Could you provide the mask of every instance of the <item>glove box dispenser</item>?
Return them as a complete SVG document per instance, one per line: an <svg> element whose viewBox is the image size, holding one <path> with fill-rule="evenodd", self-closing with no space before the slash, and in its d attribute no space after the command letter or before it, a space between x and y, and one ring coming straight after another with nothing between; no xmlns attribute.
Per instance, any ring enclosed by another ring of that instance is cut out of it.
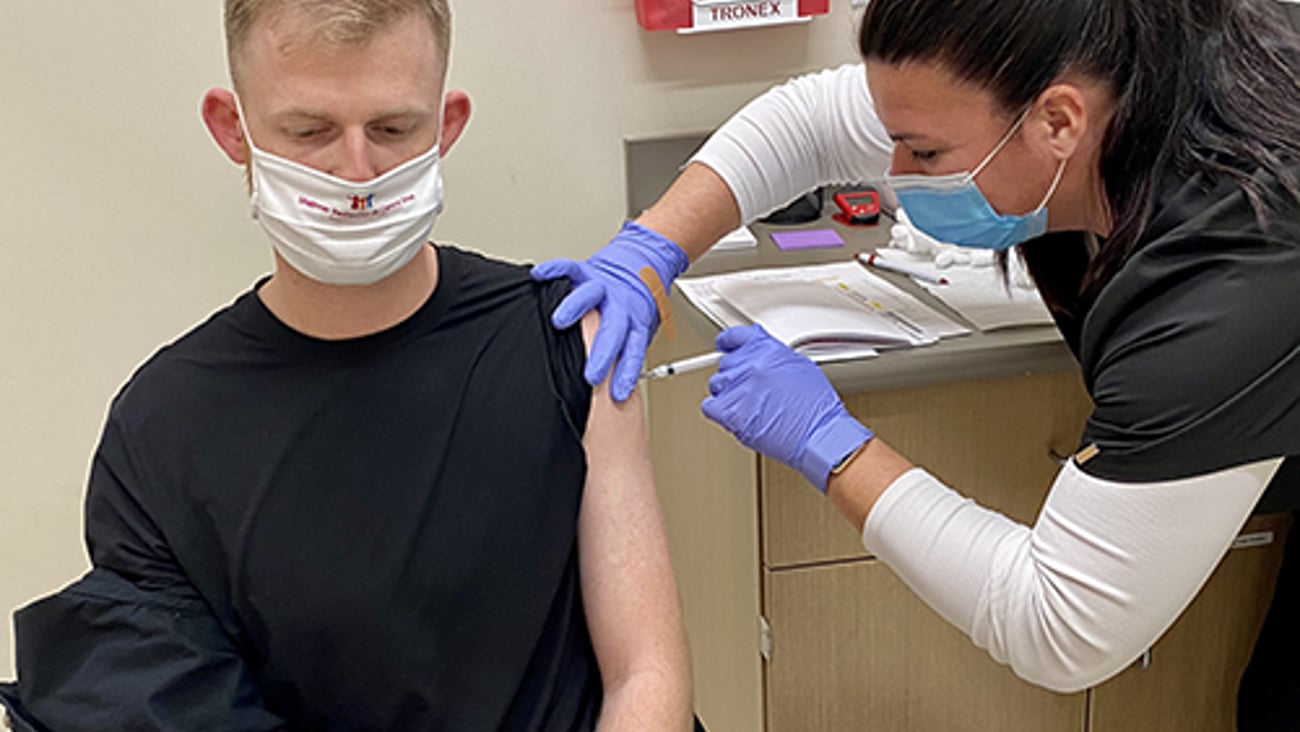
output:
<svg viewBox="0 0 1300 732"><path fill-rule="evenodd" d="M808 21L812 16L826 14L829 10L829 0L636 0L637 19L642 27L648 30L676 30L681 33L689 33L747 28Z"/></svg>

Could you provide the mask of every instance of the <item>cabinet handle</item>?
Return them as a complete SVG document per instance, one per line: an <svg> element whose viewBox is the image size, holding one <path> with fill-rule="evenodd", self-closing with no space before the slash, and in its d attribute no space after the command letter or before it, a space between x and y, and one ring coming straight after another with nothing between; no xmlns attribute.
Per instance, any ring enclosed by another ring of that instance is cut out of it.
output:
<svg viewBox="0 0 1300 732"><path fill-rule="evenodd" d="M1057 465L1063 467L1069 461L1073 454L1061 454L1053 447L1049 447L1048 452L1048 456L1051 461Z"/></svg>
<svg viewBox="0 0 1300 732"><path fill-rule="evenodd" d="M1275 532L1266 530L1239 534L1231 545L1230 549L1238 549L1271 545L1275 540ZM1153 662L1153 648L1146 648L1133 665L1143 670L1149 669Z"/></svg>
<svg viewBox="0 0 1300 732"><path fill-rule="evenodd" d="M1240 549L1253 547L1266 546L1273 544L1275 540L1275 535L1273 531L1266 530L1256 532L1242 533L1235 538L1231 545L1230 549Z"/></svg>

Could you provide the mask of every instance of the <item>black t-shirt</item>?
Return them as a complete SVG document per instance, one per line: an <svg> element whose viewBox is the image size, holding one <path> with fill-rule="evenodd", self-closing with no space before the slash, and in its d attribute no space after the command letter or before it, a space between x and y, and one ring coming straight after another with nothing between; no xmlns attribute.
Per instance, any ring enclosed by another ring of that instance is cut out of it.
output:
<svg viewBox="0 0 1300 732"><path fill-rule="evenodd" d="M526 269L442 246L439 287L416 314L391 329L363 338L332 342L308 338L281 324L251 291L142 366L115 401L92 467L85 530L97 574L18 615L19 683L28 709L52 729L80 729L99 704L120 705L123 716L109 717L113 729L510 730L590 730L600 709L601 688L580 594L576 532L586 466L582 440L591 392L582 379L584 351L579 330L555 331L547 318L567 286L531 282ZM154 713L177 722L156 726L145 720Z"/></svg>
<svg viewBox="0 0 1300 732"><path fill-rule="evenodd" d="M1237 182L1200 175L1164 178L1149 227L1119 271L1090 298L1077 295L1089 257L1082 235L1054 234L1026 243L1022 249L1044 295L1052 303L1059 327L1078 359L1095 408L1085 427L1081 449L1096 448L1095 456L1079 460L1082 471L1104 479L1132 482L1185 478L1267 458L1300 455L1300 235L1300 204L1274 180L1265 177L1271 209L1262 225ZM1276 507L1300 508L1300 485L1276 478L1268 500ZM1290 457L1279 477L1291 474L1300 458Z"/></svg>

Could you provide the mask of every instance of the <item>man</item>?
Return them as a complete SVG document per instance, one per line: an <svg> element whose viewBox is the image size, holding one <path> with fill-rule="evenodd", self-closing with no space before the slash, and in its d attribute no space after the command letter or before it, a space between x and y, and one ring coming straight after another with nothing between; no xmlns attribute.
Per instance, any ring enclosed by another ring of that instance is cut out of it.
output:
<svg viewBox="0 0 1300 732"><path fill-rule="evenodd" d="M671 730L691 727L689 666L677 596L653 487L640 404L619 405L582 381L583 337L595 328L555 332L546 320L565 288L532 283L526 270L426 242L442 201L438 163L464 129L471 107L464 92L444 92L450 22L445 0L226 0L226 33L234 91L212 90L203 98L202 116L215 141L233 162L248 166L256 216L274 244L275 274L144 364L115 400L91 469L85 527L94 570L80 582L17 613L18 706L26 724L52 730Z"/></svg>

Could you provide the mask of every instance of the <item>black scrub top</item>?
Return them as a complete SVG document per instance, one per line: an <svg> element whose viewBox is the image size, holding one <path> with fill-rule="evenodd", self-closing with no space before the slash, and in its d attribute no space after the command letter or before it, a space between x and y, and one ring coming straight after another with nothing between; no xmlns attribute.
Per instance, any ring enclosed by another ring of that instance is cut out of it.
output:
<svg viewBox="0 0 1300 732"><path fill-rule="evenodd" d="M1300 482L1296 476L1300 453L1300 204L1274 179L1260 172L1270 206L1262 222L1237 181L1200 174L1185 175L1164 175L1148 227L1121 268L1104 284L1080 295L1080 286L1089 262L1087 238L1077 233L1050 234L1022 245L1022 252L1065 338L1079 362L1095 408L1086 425L1076 461L1091 476L1122 482L1146 482L1190 477L1273 457L1288 457L1261 503L1274 510L1300 508Z"/></svg>

